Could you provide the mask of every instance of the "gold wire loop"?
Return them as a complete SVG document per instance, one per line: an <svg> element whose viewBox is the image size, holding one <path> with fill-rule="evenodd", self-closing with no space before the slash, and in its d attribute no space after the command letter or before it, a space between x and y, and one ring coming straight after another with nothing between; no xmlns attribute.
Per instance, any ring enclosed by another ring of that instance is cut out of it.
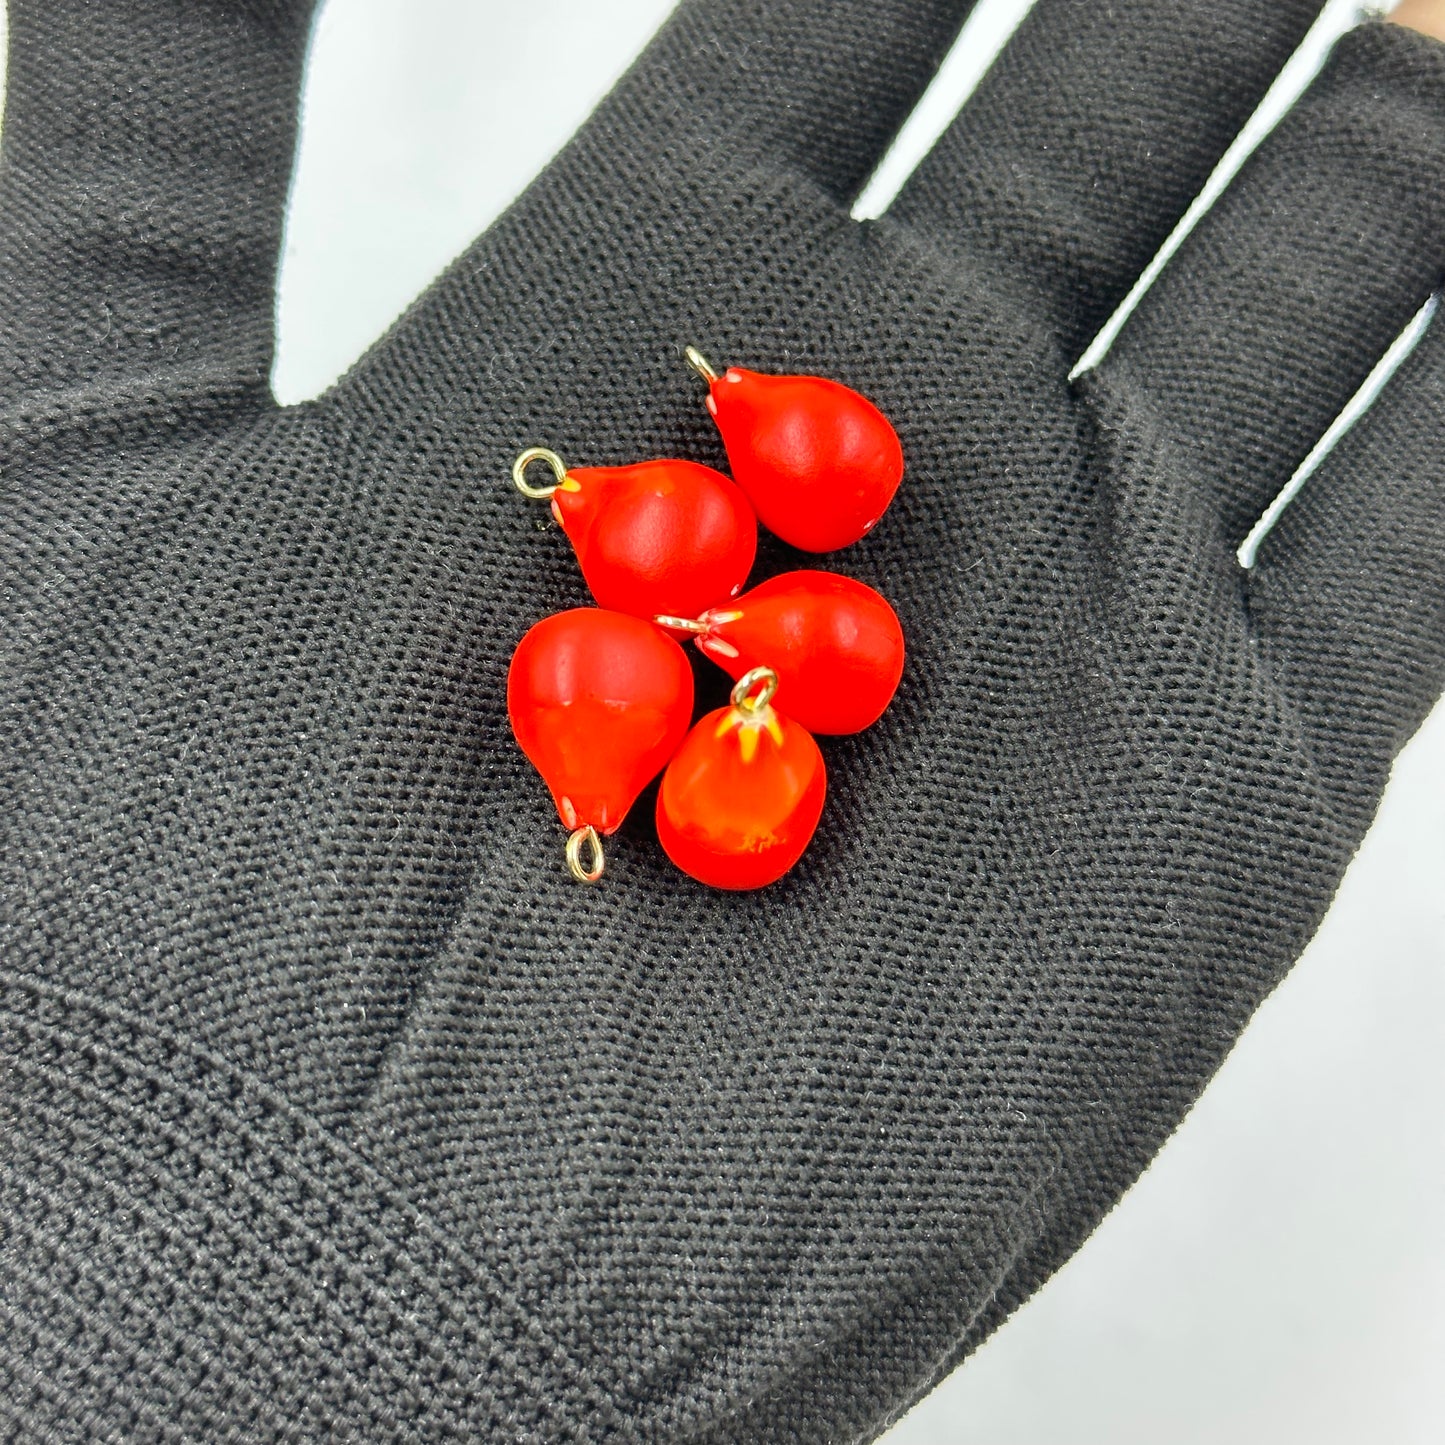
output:
<svg viewBox="0 0 1445 1445"><path fill-rule="evenodd" d="M774 670L766 666L759 666L751 669L738 680L731 692L730 699L733 706L741 711L757 713L770 704L778 688L778 676ZM763 689L754 697L749 695L760 683Z"/></svg>
<svg viewBox="0 0 1445 1445"><path fill-rule="evenodd" d="M565 849L565 855L568 868L574 879L581 883L594 884L604 875L605 863L601 839L595 827L589 824L578 828L569 835ZM591 857L590 866L584 866L582 860L583 847L589 848Z"/></svg>
<svg viewBox="0 0 1445 1445"><path fill-rule="evenodd" d="M566 479L567 469L563 461L555 452L543 447L532 447L523 451L516 459L512 468L512 480L519 491L531 499L550 499ZM536 461L543 461L551 471L556 481L552 484L539 487L526 481L526 469Z"/></svg>
<svg viewBox="0 0 1445 1445"><path fill-rule="evenodd" d="M710 629L710 624L700 619L688 619L680 617L659 614L654 616L653 621L658 625L666 628L684 631L699 635L706 634Z"/></svg>
<svg viewBox="0 0 1445 1445"><path fill-rule="evenodd" d="M690 345L685 348L684 356L689 366L706 382L711 385L719 379L719 375L702 354L694 347Z"/></svg>

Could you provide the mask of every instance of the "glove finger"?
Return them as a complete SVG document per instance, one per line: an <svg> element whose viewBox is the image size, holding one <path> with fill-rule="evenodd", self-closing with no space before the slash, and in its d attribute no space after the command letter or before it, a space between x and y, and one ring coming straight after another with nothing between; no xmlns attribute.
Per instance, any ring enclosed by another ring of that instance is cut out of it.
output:
<svg viewBox="0 0 1445 1445"><path fill-rule="evenodd" d="M1355 802L1367 817L1385 782L1392 760L1445 687L1445 328L1438 317L1376 402L1309 478L1264 543L1250 581L1251 612L1264 645L1272 655L1338 797Z"/></svg>
<svg viewBox="0 0 1445 1445"><path fill-rule="evenodd" d="M1369 25L1347 35L1317 83L1259 150L1146 295L1100 368L1158 409L1169 429L1194 456L1232 544L1241 540L1441 278L1445 254L1445 47L1394 25Z"/></svg>
<svg viewBox="0 0 1445 1445"><path fill-rule="evenodd" d="M163 0L100 6L81 0L13 0L9 7L9 67L4 139L5 181L0 207L0 373L11 394L118 382L127 376L168 377L189 385L219 372L247 387L265 388L272 352L273 291L296 127L296 106L312 7L309 0L283 0L224 7Z"/></svg>
<svg viewBox="0 0 1445 1445"><path fill-rule="evenodd" d="M1175 225L1314 19L1321 0L1285 0L1281 3L1136 0L1101 7L1082 0L1040 0L962 112L919 167L888 213L950 250L983 257L1044 306L1072 360L1103 325Z"/></svg>
<svg viewBox="0 0 1445 1445"><path fill-rule="evenodd" d="M845 202L859 191L940 64L972 4L972 0L883 0L879 3L796 0L763 5L756 0L690 0L661 31L615 97L615 115L665 146L692 145L720 133L733 149L781 159Z"/></svg>

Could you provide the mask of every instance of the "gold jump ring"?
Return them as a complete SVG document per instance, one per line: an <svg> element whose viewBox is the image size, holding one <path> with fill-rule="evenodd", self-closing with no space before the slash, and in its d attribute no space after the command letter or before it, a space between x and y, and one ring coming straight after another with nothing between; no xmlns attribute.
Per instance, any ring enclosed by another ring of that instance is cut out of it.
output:
<svg viewBox="0 0 1445 1445"><path fill-rule="evenodd" d="M710 385L716 382L719 378L718 374L703 355L694 347L689 345L685 349L684 355L689 366L706 382Z"/></svg>
<svg viewBox="0 0 1445 1445"><path fill-rule="evenodd" d="M604 875L605 863L601 839L595 827L589 824L578 828L569 835L565 849L565 855L568 868L574 878L581 883L594 884ZM590 848L591 866L583 866L582 851L584 846Z"/></svg>
<svg viewBox="0 0 1445 1445"><path fill-rule="evenodd" d="M774 670L766 666L759 666L751 669L738 679L731 693L731 703L737 709L748 712L758 712L769 705L778 688L778 676ZM763 689L754 697L748 696L760 683Z"/></svg>
<svg viewBox="0 0 1445 1445"><path fill-rule="evenodd" d="M512 479L518 490L528 497L536 499L550 499L568 476L564 461L555 452L543 447L533 447L525 450L516 459L512 468ZM526 469L535 461L543 461L551 471L556 480L553 484L539 487L526 481Z"/></svg>

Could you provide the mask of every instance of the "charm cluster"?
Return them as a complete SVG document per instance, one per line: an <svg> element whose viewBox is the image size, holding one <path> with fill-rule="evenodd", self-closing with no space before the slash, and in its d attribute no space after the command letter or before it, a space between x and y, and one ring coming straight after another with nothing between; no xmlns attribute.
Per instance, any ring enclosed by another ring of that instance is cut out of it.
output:
<svg viewBox="0 0 1445 1445"><path fill-rule="evenodd" d="M870 401L838 382L816 377L767 375L731 367L720 376L690 347L687 360L709 385L706 406L718 425L734 477L683 460L655 460L622 467L569 469L551 450L533 447L517 457L512 480L525 495L548 500L599 606L554 613L531 627L514 652L508 679L508 713L516 739L547 785L569 835L565 856L574 878L595 883L603 872L602 838L617 831L642 789L662 771L656 814L658 837L669 858L693 879L720 889L754 889L774 882L798 861L818 827L826 792L826 765L813 735L855 733L877 720L896 692L905 659L902 629L889 602L868 586L833 572L799 569L743 591L755 557L758 521L794 547L813 552L835 551L864 537L882 517L903 477L902 449L893 427ZM678 639L688 639L736 680L729 704L693 723L693 674ZM547 486L530 483L527 470L541 462L553 473Z"/></svg>

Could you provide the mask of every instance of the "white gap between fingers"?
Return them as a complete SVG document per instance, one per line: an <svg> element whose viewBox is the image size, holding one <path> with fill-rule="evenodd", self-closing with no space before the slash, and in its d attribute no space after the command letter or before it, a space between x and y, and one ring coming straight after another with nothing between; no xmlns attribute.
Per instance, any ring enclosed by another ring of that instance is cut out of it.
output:
<svg viewBox="0 0 1445 1445"><path fill-rule="evenodd" d="M615 0L587 5L575 0L531 0L525 5L456 0L325 0L313 22L276 292L277 326L271 389L287 405L319 396L340 377L521 192L564 145L671 13L675 0Z"/></svg>
<svg viewBox="0 0 1445 1445"><path fill-rule="evenodd" d="M978 0L930 83L854 203L851 214L857 220L877 219L888 209L911 174L955 118L1036 0Z"/></svg>
<svg viewBox="0 0 1445 1445"><path fill-rule="evenodd" d="M1261 545L1310 476L1360 417L1365 413L1423 336L1439 308L1440 298L1438 294L1429 299L1391 345L1255 524L1238 549L1237 558L1241 567L1248 570L1253 568Z"/></svg>
<svg viewBox="0 0 1445 1445"><path fill-rule="evenodd" d="M1182 243L1216 201L1252 153L1315 78L1339 37L1359 23L1366 13L1375 14L1355 0L1328 0L1310 30L1215 168L1201 190L1146 269L1069 373L1071 381L1097 365L1104 357L1143 295L1149 290Z"/></svg>

